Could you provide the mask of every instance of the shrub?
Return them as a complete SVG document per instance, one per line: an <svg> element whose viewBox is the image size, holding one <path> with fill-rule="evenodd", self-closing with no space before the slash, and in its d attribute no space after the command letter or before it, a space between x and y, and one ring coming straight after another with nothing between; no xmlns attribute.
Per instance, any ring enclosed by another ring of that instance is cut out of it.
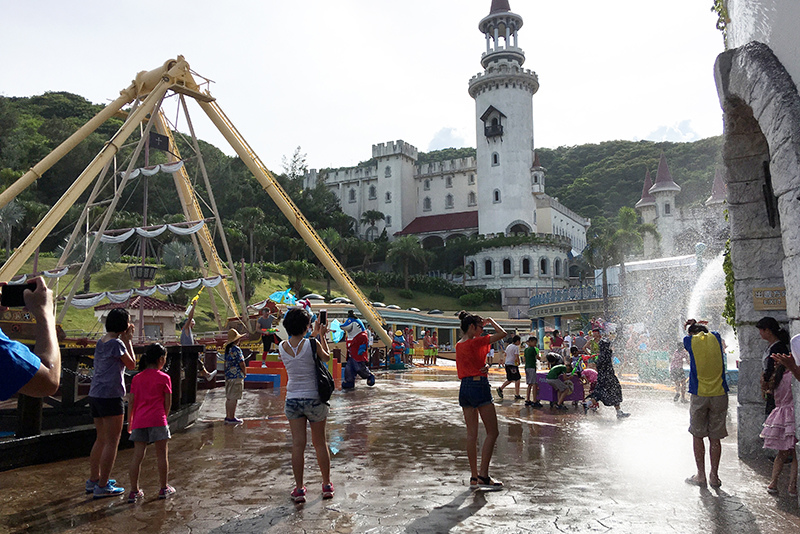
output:
<svg viewBox="0 0 800 534"><path fill-rule="evenodd" d="M368 297L369 295L370 300L382 302L385 298L385 294L378 290L373 290L369 293Z"/></svg>
<svg viewBox="0 0 800 534"><path fill-rule="evenodd" d="M467 309L475 307L481 304L484 300L484 296L482 292L472 292L459 297L459 301L460 305Z"/></svg>
<svg viewBox="0 0 800 534"><path fill-rule="evenodd" d="M413 299L414 297L413 292L410 290L403 289L398 292L398 296L405 299Z"/></svg>

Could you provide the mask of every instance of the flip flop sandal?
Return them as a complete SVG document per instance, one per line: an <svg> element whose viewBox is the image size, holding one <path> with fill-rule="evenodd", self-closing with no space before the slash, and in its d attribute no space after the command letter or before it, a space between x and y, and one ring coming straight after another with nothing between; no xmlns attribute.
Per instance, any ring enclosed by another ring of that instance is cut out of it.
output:
<svg viewBox="0 0 800 534"><path fill-rule="evenodd" d="M715 481L717 482L709 482L710 487L717 489L721 487L722 485L722 481L720 480Z"/></svg>
<svg viewBox="0 0 800 534"><path fill-rule="evenodd" d="M779 491L777 488L767 487L767 493L772 494L770 495L775 495L779 493Z"/></svg>

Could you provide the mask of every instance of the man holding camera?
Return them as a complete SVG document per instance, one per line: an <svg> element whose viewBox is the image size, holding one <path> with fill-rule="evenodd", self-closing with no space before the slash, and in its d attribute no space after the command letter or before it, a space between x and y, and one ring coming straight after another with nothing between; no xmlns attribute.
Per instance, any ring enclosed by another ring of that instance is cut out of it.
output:
<svg viewBox="0 0 800 534"><path fill-rule="evenodd" d="M56 331L52 292L41 277L36 277L30 281L29 287L23 291L24 305L33 316L36 322L34 351L32 352L24 344L10 339L0 330L0 375L4 378L0 382L0 401L8 399L18 392L33 397L44 397L55 394L60 384L61 368L61 360Z"/></svg>

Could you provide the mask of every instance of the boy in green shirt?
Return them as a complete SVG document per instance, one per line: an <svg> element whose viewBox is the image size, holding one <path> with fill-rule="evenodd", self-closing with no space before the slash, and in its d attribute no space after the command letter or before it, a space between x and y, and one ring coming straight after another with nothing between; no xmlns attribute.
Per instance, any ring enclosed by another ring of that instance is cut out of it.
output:
<svg viewBox="0 0 800 534"><path fill-rule="evenodd" d="M537 361L539 354L537 346L539 340L534 336L530 336L526 342L527 346L524 352L525 371L527 387L527 399L524 405L539 408L543 406L538 400L537 367ZM533 396L533 401L530 400Z"/></svg>
<svg viewBox="0 0 800 534"><path fill-rule="evenodd" d="M574 385L569 375L571 372L571 365L567 362L566 364L556 365L551 368L547 375L547 381L557 392L557 402L555 408L561 410L569 410L563 403L564 399L573 391Z"/></svg>

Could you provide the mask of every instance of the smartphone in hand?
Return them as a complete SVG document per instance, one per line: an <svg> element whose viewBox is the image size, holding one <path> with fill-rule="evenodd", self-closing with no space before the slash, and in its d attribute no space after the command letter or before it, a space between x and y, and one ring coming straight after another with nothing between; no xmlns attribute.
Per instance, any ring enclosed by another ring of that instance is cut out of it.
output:
<svg viewBox="0 0 800 534"><path fill-rule="evenodd" d="M324 309L319 311L319 318L320 324L327 324L327 311L328 310Z"/></svg>
<svg viewBox="0 0 800 534"><path fill-rule="evenodd" d="M19 307L24 307L25 303L23 294L25 289L36 290L36 284L32 282L19 285L3 284L0 290L0 305L10 308Z"/></svg>

